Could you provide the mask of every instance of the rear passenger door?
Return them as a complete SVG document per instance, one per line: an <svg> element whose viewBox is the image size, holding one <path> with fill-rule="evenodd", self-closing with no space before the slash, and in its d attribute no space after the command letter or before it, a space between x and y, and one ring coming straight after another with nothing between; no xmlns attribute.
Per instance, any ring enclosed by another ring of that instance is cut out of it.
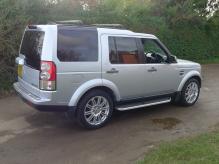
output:
<svg viewBox="0 0 219 164"><path fill-rule="evenodd" d="M102 67L102 78L110 81L116 85L120 93L121 99L126 99L137 98L145 96L145 90L141 88L146 87L144 82L145 78L143 55L140 53L138 45L138 39L134 37L128 36L115 36L101 35Z"/></svg>
<svg viewBox="0 0 219 164"><path fill-rule="evenodd" d="M82 27L62 26L58 26L57 53L57 59L54 54L54 60L56 65L57 71L57 90L59 97L56 98L62 103L65 104L69 102L72 95L81 85L91 80L96 79L101 79L101 57L99 56L98 45L98 34L96 28L88 27Z"/></svg>

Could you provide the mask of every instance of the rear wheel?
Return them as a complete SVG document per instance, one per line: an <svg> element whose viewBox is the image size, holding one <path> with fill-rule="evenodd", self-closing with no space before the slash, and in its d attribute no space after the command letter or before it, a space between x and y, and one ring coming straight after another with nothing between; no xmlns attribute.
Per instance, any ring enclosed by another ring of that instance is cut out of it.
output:
<svg viewBox="0 0 219 164"><path fill-rule="evenodd" d="M200 85L199 81L193 78L189 80L188 80L184 86L181 93L180 103L185 106L191 106L195 104L199 97L200 91Z"/></svg>
<svg viewBox="0 0 219 164"><path fill-rule="evenodd" d="M92 91L87 93L81 100L78 105L77 114L77 119L80 125L81 125L86 128L91 129L96 129L104 126L110 119L112 115L113 109L113 103L112 99L109 94L101 90L94 90Z"/></svg>

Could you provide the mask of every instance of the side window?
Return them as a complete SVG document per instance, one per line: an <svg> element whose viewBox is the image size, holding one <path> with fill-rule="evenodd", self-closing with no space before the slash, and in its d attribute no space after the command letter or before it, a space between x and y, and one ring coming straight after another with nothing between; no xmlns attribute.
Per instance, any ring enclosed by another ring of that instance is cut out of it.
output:
<svg viewBox="0 0 219 164"><path fill-rule="evenodd" d="M141 63L140 60L139 55L139 51L137 46L136 39L135 38L127 37L109 37L109 50L110 62L113 64L137 64Z"/></svg>
<svg viewBox="0 0 219 164"><path fill-rule="evenodd" d="M97 30L93 29L83 29L68 27L59 27L58 32L58 33L57 56L60 61L67 62L78 62L97 61L98 59L98 43Z"/></svg>
<svg viewBox="0 0 219 164"><path fill-rule="evenodd" d="M168 55L159 43L154 39L149 39L143 38L145 39L141 39L142 44L144 49L144 52L146 63L161 63L165 62L165 59L167 59Z"/></svg>

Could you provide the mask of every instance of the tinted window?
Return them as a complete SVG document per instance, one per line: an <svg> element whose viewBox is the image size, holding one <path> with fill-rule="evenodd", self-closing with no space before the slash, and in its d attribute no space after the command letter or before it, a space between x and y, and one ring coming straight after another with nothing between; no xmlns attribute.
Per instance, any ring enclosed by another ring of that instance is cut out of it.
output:
<svg viewBox="0 0 219 164"><path fill-rule="evenodd" d="M146 53L155 52L160 54L164 56L167 56L166 52L163 50L157 42L156 40L152 39L142 39L142 43L144 48L144 52Z"/></svg>
<svg viewBox="0 0 219 164"><path fill-rule="evenodd" d="M59 27L58 34L58 43L57 47L58 51L57 53L59 61L76 61L74 62L81 61L97 61L98 59L98 45L97 30L93 29L83 29L68 27Z"/></svg>
<svg viewBox="0 0 219 164"><path fill-rule="evenodd" d="M40 31L26 31L23 38L23 41L22 41L20 53L25 56L25 61L27 65L31 66L31 67L39 70L40 68L40 62L42 50L43 43L44 37L44 32Z"/></svg>
<svg viewBox="0 0 219 164"><path fill-rule="evenodd" d="M110 58L111 63L126 64L136 64L140 63L139 57L139 53L137 45L136 40L135 38L125 37L109 37L110 57ZM114 39L114 44L113 42ZM116 52L115 50L116 48Z"/></svg>
<svg viewBox="0 0 219 164"><path fill-rule="evenodd" d="M149 39L143 38L145 39L141 39L142 44L144 49L145 59L146 57L146 63L160 63L164 62L163 59L165 56L167 59L168 55L162 47L158 42L159 41L157 41L153 39Z"/></svg>

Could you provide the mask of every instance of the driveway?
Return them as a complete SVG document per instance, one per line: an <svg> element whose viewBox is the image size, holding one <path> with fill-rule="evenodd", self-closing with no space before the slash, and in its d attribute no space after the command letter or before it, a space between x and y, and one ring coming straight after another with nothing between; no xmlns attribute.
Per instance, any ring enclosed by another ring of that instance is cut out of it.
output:
<svg viewBox="0 0 219 164"><path fill-rule="evenodd" d="M0 163L5 164L70 164L77 163L88 164L117 163L122 164L133 163L137 160L143 157L146 152L162 141L171 141L177 138L194 135L216 128L219 124L219 65L203 65L203 76L204 80L200 99L195 106L187 108L174 106L169 104L124 112L117 112L110 123L105 127L101 129L93 131L84 130L65 118L64 114L46 113L41 113L24 104L17 96L1 99L0 103Z"/></svg>

